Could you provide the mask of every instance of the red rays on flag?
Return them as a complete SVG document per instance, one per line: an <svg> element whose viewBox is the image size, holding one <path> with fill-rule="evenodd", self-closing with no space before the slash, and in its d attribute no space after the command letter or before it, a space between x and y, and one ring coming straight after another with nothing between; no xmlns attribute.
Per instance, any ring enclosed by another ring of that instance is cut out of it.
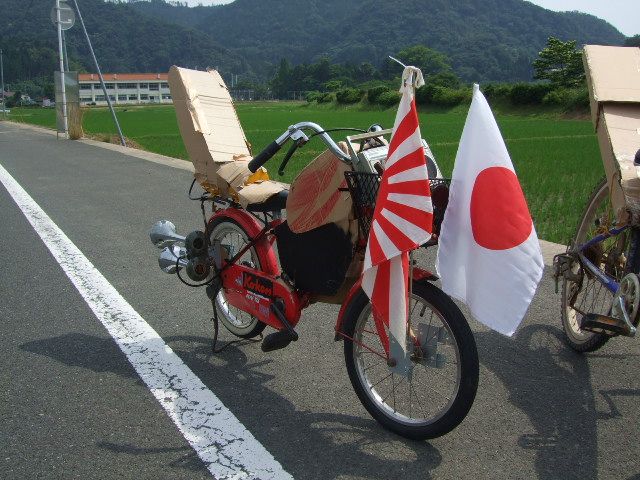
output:
<svg viewBox="0 0 640 480"><path fill-rule="evenodd" d="M403 75L402 97L397 113L387 160L381 182L369 236L362 280L362 287L371 300L377 324L381 320L388 325L390 334L401 349L406 355L406 328L408 304L408 252L427 241L431 237L433 214L425 155L420 132L413 89L423 83L421 72L413 67L407 67Z"/></svg>

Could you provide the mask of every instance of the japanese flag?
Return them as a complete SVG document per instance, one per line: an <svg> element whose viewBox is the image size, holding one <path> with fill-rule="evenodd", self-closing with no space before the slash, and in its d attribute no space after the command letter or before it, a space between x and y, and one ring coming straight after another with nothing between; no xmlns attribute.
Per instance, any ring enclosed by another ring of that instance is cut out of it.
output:
<svg viewBox="0 0 640 480"><path fill-rule="evenodd" d="M511 336L524 317L543 273L543 260L538 240L527 205L504 142L489 106L479 89L478 85L474 85L473 98L463 131L453 170L449 201L441 228L436 266L445 292L467 304L476 319L500 333Z"/></svg>

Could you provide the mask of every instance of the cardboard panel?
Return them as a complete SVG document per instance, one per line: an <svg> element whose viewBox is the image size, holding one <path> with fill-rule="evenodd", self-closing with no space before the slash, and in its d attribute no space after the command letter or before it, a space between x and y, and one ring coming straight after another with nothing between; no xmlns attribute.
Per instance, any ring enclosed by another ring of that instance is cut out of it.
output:
<svg viewBox="0 0 640 480"><path fill-rule="evenodd" d="M640 170L633 163L635 154L640 148L640 49L635 47L615 47L587 45L584 50L585 69L589 88L592 118L597 134L604 167L611 190L611 200L619 225L629 221L629 214L640 221Z"/></svg>
<svg viewBox="0 0 640 480"><path fill-rule="evenodd" d="M594 45L585 45L584 50L584 57L585 69L590 92L592 119L597 126L599 111L598 105L611 102L620 103L640 103L640 48L634 47L617 47Z"/></svg>
<svg viewBox="0 0 640 480"><path fill-rule="evenodd" d="M172 66L169 72L168 78L179 127L184 143L195 170L195 178L206 190L236 198L245 206L250 203L260 203L288 187L283 184L269 181L266 170L262 169L252 175L247 166L251 159L250 148L234 108L231 97L223 80L217 71L197 71Z"/></svg>
<svg viewBox="0 0 640 480"><path fill-rule="evenodd" d="M619 221L625 221L625 209L640 213L640 168L634 165L634 158L636 153L640 148L640 104L605 104L601 110L601 119L598 131L598 137L608 180L618 181L622 188L622 199L618 188L613 190L614 197L612 199Z"/></svg>
<svg viewBox="0 0 640 480"><path fill-rule="evenodd" d="M287 221L292 231L296 233L302 233L332 222L337 223L348 219L352 211L352 200L349 192L339 190L346 187L344 172L351 168L340 160L331 152L327 150L315 159L301 171L292 184L287 201Z"/></svg>

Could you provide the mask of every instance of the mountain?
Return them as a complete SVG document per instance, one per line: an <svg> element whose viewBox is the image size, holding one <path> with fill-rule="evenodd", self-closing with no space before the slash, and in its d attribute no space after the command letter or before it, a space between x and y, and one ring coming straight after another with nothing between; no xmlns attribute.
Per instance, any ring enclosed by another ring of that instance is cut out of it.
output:
<svg viewBox="0 0 640 480"><path fill-rule="evenodd" d="M373 0L239 0L224 6L190 8L170 5L160 0L132 3L137 10L162 19L192 26L208 35L224 46L246 58L256 71L263 71L285 57L294 63L313 62L325 55L337 62L368 62L379 66L386 57L410 45L423 44L448 55L456 72L464 79L470 81L505 80L530 80L532 75L531 64L550 36L555 36L563 40L576 40L579 45L587 43L621 45L626 38L610 24L593 16L576 12L553 12L522 0L389 0L382 1Z"/></svg>
<svg viewBox="0 0 640 480"><path fill-rule="evenodd" d="M209 66L218 67L222 70L240 72L250 72L250 67L242 56L226 49L204 32L146 15L126 4L106 2L99 0L79 0L78 3L101 68L105 72L167 72L172 64L204 69ZM0 48L4 49L5 82L11 82L42 76L51 77L53 71L59 69L57 31L50 19L50 13L54 2L50 0L2 0L3 10L0 25ZM71 62L71 68L83 71L96 71L79 22L76 18L76 25L66 32L67 48Z"/></svg>
<svg viewBox="0 0 640 480"><path fill-rule="evenodd" d="M283 57L294 63L314 62L325 56L335 62L369 63L380 66L386 57L408 46L422 44L446 54L456 72L466 81L498 81L531 80L531 64L550 36L585 43L621 45L626 38L607 22L587 14L551 12L523 0L360 0L239 0L227 5L191 7L175 2L167 3L161 0L131 2L92 0L78 0L99 61L103 71L133 72L138 71L164 72L173 64L197 68L218 67L223 74L238 73L245 79L269 79ZM52 0L2 0L3 8L0 26L0 45L5 55L5 81L10 82L42 75L49 76L57 68L57 34L50 20ZM88 71L94 70L81 28L77 25L66 33L72 68Z"/></svg>

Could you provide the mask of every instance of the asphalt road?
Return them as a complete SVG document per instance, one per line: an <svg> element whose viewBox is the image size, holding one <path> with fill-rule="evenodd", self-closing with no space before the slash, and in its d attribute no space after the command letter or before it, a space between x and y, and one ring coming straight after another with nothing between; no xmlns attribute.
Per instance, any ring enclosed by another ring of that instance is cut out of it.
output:
<svg viewBox="0 0 640 480"><path fill-rule="evenodd" d="M294 478L307 479L485 478L490 479L640 479L640 375L637 371L640 347L637 339L616 338L595 354L577 355L563 345L558 302L548 268L528 315L513 339L506 338L470 320L478 346L481 366L479 391L467 420L449 435L427 442L410 442L385 431L366 413L352 390L344 366L341 342L332 341L337 307L315 305L306 310L298 329L300 340L285 349L265 355L255 343L233 344L215 357L209 353L212 334L210 306L204 292L191 289L157 269L157 251L148 240L147 230L157 219L170 218L183 234L200 227L199 204L186 199L191 172L86 143L58 140L49 133L0 122L0 163L183 361ZM211 478L211 474L159 404L34 231L7 191L0 185L0 226L3 242L0 252L0 330L3 343L0 353L0 479L118 478L149 479ZM233 339L223 331L221 341Z"/></svg>

